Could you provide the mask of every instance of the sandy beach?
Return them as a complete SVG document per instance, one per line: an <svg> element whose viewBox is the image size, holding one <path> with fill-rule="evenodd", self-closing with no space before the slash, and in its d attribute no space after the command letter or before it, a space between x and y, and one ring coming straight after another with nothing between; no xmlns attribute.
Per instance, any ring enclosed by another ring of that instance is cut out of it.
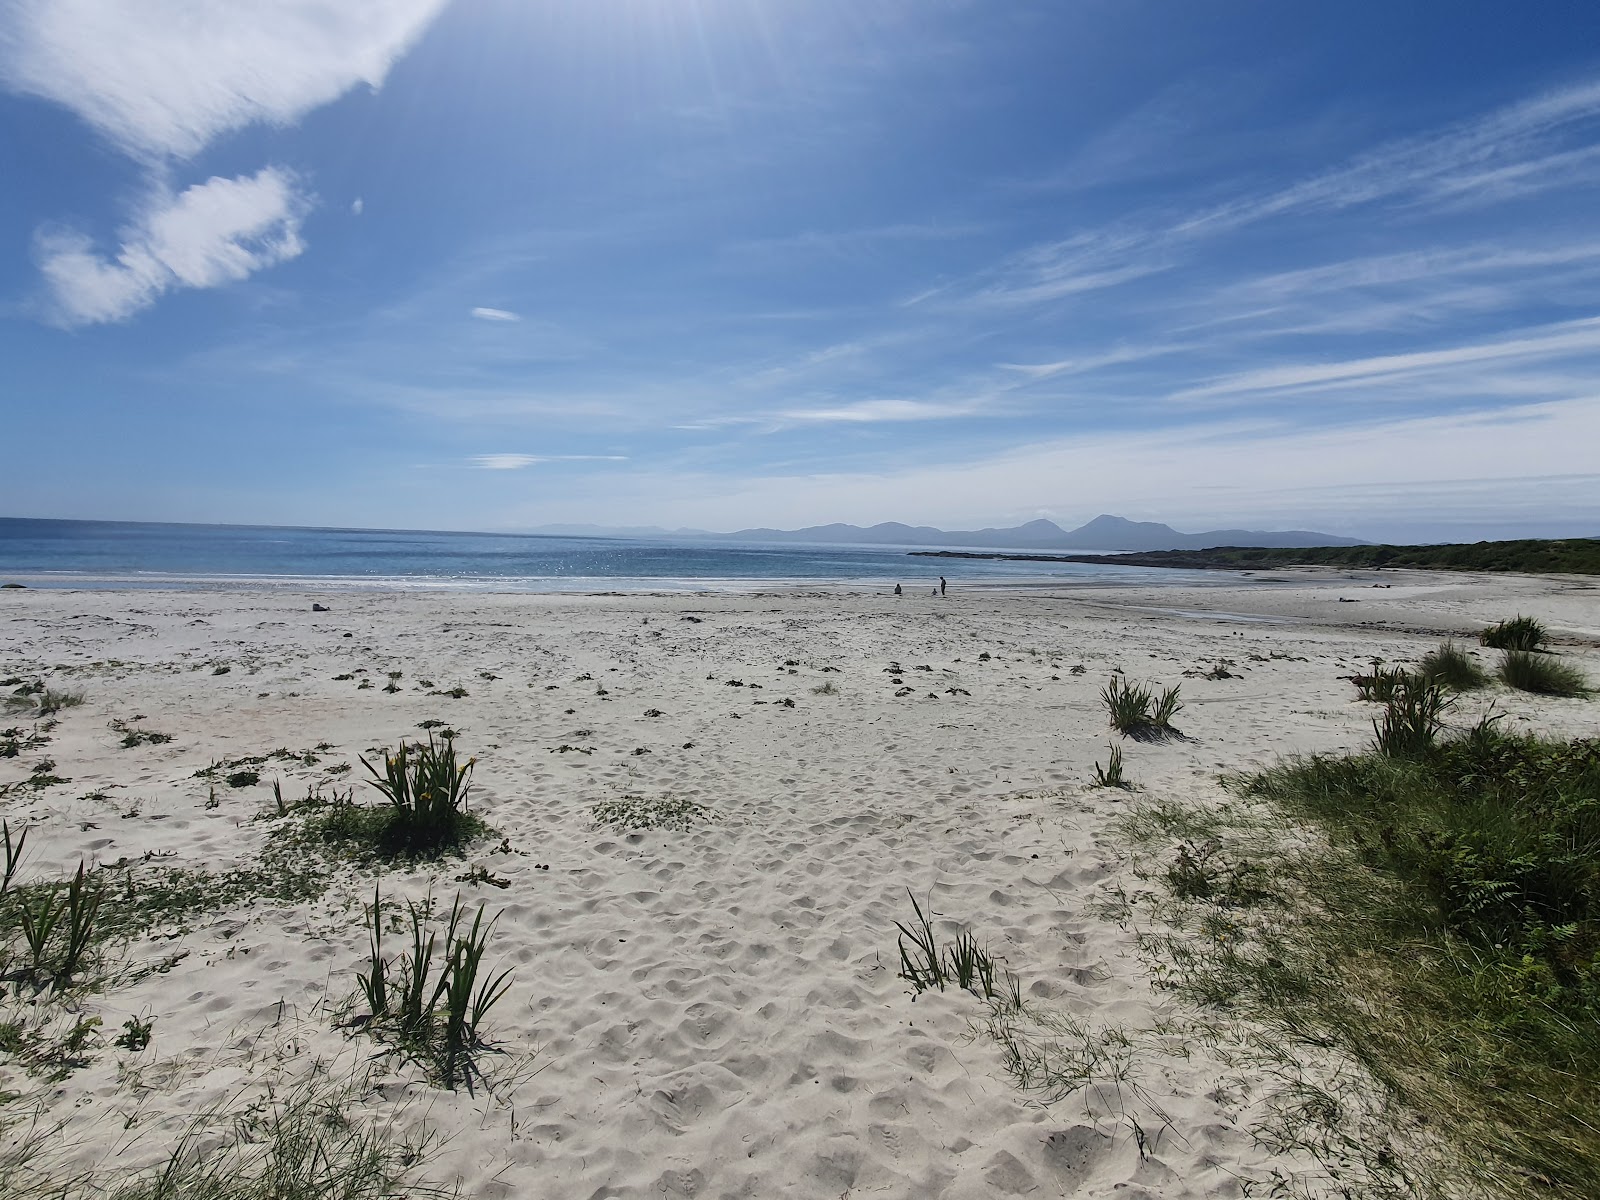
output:
<svg viewBox="0 0 1600 1200"><path fill-rule="evenodd" d="M1024 998L1085 1028L1135 1030L1158 1040L1185 1013L1153 980L1132 931L1103 912L1107 892L1139 888L1118 822L1129 806L1160 799L1203 805L1223 796L1218 777L1295 753L1354 749L1370 739L1373 710L1344 679L1377 658L1400 663L1515 612L1541 618L1569 659L1600 682L1600 587L1579 578L1270 571L1196 588L980 588L895 596L850 590L658 595L547 595L17 590L0 592L0 674L82 692L39 746L0 762L0 817L30 830L21 881L67 877L82 863L224 873L258 856L272 835L273 779L287 796L354 787L359 803L378 801L359 760L440 725L476 761L470 808L495 830L461 858L401 868L336 870L324 894L286 905L220 891L216 909L160 925L111 954L104 988L72 1000L70 1018L100 1017L79 1065L51 1080L0 1052L0 1092L37 1117L8 1137L50 1136L49 1169L117 1175L159 1163L195 1118L249 1105L265 1087L318 1076L348 1089L348 1112L427 1148L417 1178L476 1197L1243 1197L1259 1181L1291 1176L1319 1195L1316 1163L1261 1146L1252 1124L1270 1088L1194 1045L1153 1056L1135 1089L1095 1086L1052 1101L1018 1090L982 1023L984 1004L959 988L914 995L899 974L896 927L919 899L947 933L968 927L1018 979ZM499 915L487 957L512 969L511 991L489 1017L481 1085L451 1093L347 1023L368 952L361 911L377 881L389 900L462 897ZM1099 691L1115 672L1182 688L1181 741L1124 744L1110 733ZM1493 701L1511 726L1593 735L1596 705L1497 689L1460 707L1469 722ZM597 822L597 803L689 801L686 829ZM1092 786L1113 740L1122 745L1134 793ZM265 756L257 783L231 787L212 764ZM149 1046L135 1051L112 1041L130 1017L151 1021ZM12 995L0 1023L42 1020L41 1005ZM27 787L42 758L61 782ZM171 737L124 747L127 729Z"/></svg>

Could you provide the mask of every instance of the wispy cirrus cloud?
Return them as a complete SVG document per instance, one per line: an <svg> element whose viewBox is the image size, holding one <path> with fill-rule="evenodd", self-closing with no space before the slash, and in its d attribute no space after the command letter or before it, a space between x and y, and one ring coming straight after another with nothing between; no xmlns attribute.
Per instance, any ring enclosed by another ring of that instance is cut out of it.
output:
<svg viewBox="0 0 1600 1200"><path fill-rule="evenodd" d="M173 288L207 288L238 280L301 253L300 221L313 200L291 172L277 166L233 179L212 179L172 194L171 170L229 132L257 123L288 125L362 83L377 88L396 59L418 38L448 0L253 0L250 4L200 0L11 0L0 15L0 83L13 92L39 97L69 109L149 172L152 194L122 233L122 244L107 257L94 249L87 235L69 230L44 231L39 238L40 265L52 298L53 317L74 325L127 319Z"/></svg>
<svg viewBox="0 0 1600 1200"><path fill-rule="evenodd" d="M1118 287L1175 269L1193 254L1197 245L1271 219L1329 213L1384 202L1413 207L1485 205L1532 193L1600 182L1600 83L1585 83L1538 96L1426 134L1395 140L1337 166L1276 189L1243 196L1176 218L1157 210L1016 252L978 277L966 289L944 297L957 306L1037 305Z"/></svg>
<svg viewBox="0 0 1600 1200"><path fill-rule="evenodd" d="M1516 180L1518 189L1561 187L1600 176L1600 149L1591 144L1574 147L1561 144L1563 138L1588 138L1591 143L1600 130L1600 83L1585 83L1527 99L1432 133L1396 140L1338 167L1269 193L1220 205L1176 224L1171 232L1185 236L1242 226L1281 214L1333 211L1389 199L1422 204L1474 194L1486 203L1503 197L1496 185Z"/></svg>
<svg viewBox="0 0 1600 1200"><path fill-rule="evenodd" d="M907 399L876 399L829 407L792 409L781 412L778 416L781 421L808 423L855 423L941 420L972 415L980 407L976 402L954 403L940 403Z"/></svg>
<svg viewBox="0 0 1600 1200"><path fill-rule="evenodd" d="M496 453L474 456L468 462L477 469L501 471L522 469L530 466L553 462L584 461L609 461L613 462L628 461L628 455L534 455L519 453Z"/></svg>
<svg viewBox="0 0 1600 1200"><path fill-rule="evenodd" d="M470 309L470 315L477 319L492 322L517 322L521 320L520 315L511 311L497 308L480 306Z"/></svg>
<svg viewBox="0 0 1600 1200"><path fill-rule="evenodd" d="M1517 336L1484 340L1443 349L1366 357L1330 363L1284 365L1241 372L1203 385L1178 390L1170 395L1170 401L1222 403L1247 399L1257 402L1265 395L1282 396L1309 391L1368 385L1498 363L1537 360L1557 362L1600 354L1600 317L1573 321L1523 331Z"/></svg>

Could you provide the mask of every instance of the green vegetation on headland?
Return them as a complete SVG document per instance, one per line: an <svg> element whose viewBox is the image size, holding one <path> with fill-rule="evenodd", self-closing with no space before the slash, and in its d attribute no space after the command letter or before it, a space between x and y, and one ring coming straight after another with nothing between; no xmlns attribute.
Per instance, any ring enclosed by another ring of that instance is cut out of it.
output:
<svg viewBox="0 0 1600 1200"><path fill-rule="evenodd" d="M1518 540L1413 546L1377 545L1294 548L1218 547L1201 550L1146 551L1112 555L1068 555L939 551L912 551L915 556L1024 561L1073 562L1112 565L1234 570L1318 566L1354 568L1396 568L1529 573L1600 574L1600 539L1526 539Z"/></svg>

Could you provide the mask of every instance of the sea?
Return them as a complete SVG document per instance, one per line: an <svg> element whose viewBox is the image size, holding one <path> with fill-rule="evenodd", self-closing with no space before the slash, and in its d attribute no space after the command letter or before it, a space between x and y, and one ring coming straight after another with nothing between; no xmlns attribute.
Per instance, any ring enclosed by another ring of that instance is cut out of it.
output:
<svg viewBox="0 0 1600 1200"><path fill-rule="evenodd" d="M1218 573L1093 564L917 557L910 552L918 547L778 544L550 536L521 534L0 518L0 581L33 588L116 589L299 589L392 591L539 592L740 591L840 587L931 589L942 574L954 586L993 585L1205 584L1219 582Z"/></svg>

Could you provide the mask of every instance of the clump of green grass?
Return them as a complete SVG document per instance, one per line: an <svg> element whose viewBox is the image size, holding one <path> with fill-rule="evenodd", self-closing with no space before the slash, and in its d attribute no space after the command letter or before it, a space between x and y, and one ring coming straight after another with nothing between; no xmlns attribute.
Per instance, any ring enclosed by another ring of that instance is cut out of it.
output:
<svg viewBox="0 0 1600 1200"><path fill-rule="evenodd" d="M368 782L388 800L387 818L377 831L379 847L390 853L435 854L457 848L486 827L466 810L474 759L460 760L453 740L436 743L430 731L427 744L402 742L393 753L384 752L382 771L362 757L361 761L373 778Z"/></svg>
<svg viewBox="0 0 1600 1200"><path fill-rule="evenodd" d="M713 814L708 807L687 797L669 796L650 798L629 794L616 799L597 802L590 811L595 826L609 825L625 829L644 830L662 828L686 830L696 823L710 818Z"/></svg>
<svg viewBox="0 0 1600 1200"><path fill-rule="evenodd" d="M1387 703L1393 696L1398 688L1402 687L1414 676L1403 668L1383 668L1381 658L1372 658L1371 663L1371 674L1347 677L1357 686L1359 700L1371 702Z"/></svg>
<svg viewBox="0 0 1600 1200"><path fill-rule="evenodd" d="M103 881L89 876L83 863L68 883L39 883L16 888L9 887L9 874L14 872L13 854L20 859L21 837L14 851L7 837L9 910L0 918L0 930L13 925L19 931L28 955L22 966L9 968L6 975L40 990L48 986L57 992L65 989L82 968L96 939L95 927L105 894Z"/></svg>
<svg viewBox="0 0 1600 1200"><path fill-rule="evenodd" d="M1506 650L1499 668L1499 677L1506 685L1515 689L1537 694L1564 697L1584 697L1592 691L1581 671L1556 657L1524 650Z"/></svg>
<svg viewBox="0 0 1600 1200"><path fill-rule="evenodd" d="M3 850L3 874L0 874L0 898L10 891L24 853L28 831L28 826L21 826L14 835L7 821L0 821L0 850Z"/></svg>
<svg viewBox="0 0 1600 1200"><path fill-rule="evenodd" d="M16 758L24 751L36 749L46 745L51 741L50 731L56 723L52 721L46 721L42 727L36 723L31 730L25 731L19 725L0 730L0 758Z"/></svg>
<svg viewBox="0 0 1600 1200"><path fill-rule="evenodd" d="M1113 744L1109 748L1108 764L1104 769L1096 762L1095 767L1095 787L1131 790L1133 785L1123 775L1123 755L1120 747Z"/></svg>
<svg viewBox="0 0 1600 1200"><path fill-rule="evenodd" d="M391 959L384 954L382 899L375 887L373 904L367 911L369 970L358 977L367 1012L357 1022L429 1066L443 1085L453 1090L460 1082L471 1088L475 1053L486 1046L479 1032L484 1018L511 986L509 968L493 976L482 969L482 961L494 920L485 923L485 910L480 906L469 927L459 892L452 904L437 962L434 955L439 935L427 927L432 898L420 905L407 902L410 930L410 950Z"/></svg>
<svg viewBox="0 0 1600 1200"><path fill-rule="evenodd" d="M1179 846L1177 856L1166 872L1166 883L1173 896L1186 901L1205 900L1230 908L1251 906L1272 898L1269 876L1261 864L1247 860L1236 861L1224 856L1222 841L1214 838L1198 843L1185 841Z"/></svg>
<svg viewBox="0 0 1600 1200"><path fill-rule="evenodd" d="M1382 754L1390 756L1418 755L1430 750L1443 726L1443 715L1453 702L1441 686L1414 675L1407 674L1395 682L1387 701L1382 719L1373 721L1377 750Z"/></svg>
<svg viewBox="0 0 1600 1200"><path fill-rule="evenodd" d="M1480 644L1492 649L1526 651L1536 651L1546 646L1549 640L1548 629L1535 618L1518 615L1512 618L1501 621L1482 630L1479 635Z"/></svg>
<svg viewBox="0 0 1600 1200"><path fill-rule="evenodd" d="M82 690L53 689L47 686L40 680L31 680L18 686L5 698L4 705L8 712L29 713L36 716L51 716L58 713L63 709L80 706L86 701Z"/></svg>
<svg viewBox="0 0 1600 1200"><path fill-rule="evenodd" d="M1009 972L998 974L996 962L986 946L980 946L971 930L962 930L951 943L941 946L930 919L908 888L915 915L912 925L896 922L899 933L900 977L912 984L913 996L929 989L943 990L950 983L983 999L999 1001L1013 996L1020 1007L1019 983Z"/></svg>
<svg viewBox="0 0 1600 1200"><path fill-rule="evenodd" d="M1171 724L1171 720L1183 706L1179 700L1179 686L1165 688L1157 698L1151 685L1134 684L1114 674L1100 695L1108 710L1111 727L1125 736L1144 741L1159 741L1182 736Z"/></svg>
<svg viewBox="0 0 1600 1200"><path fill-rule="evenodd" d="M1416 673L1424 680L1456 692L1464 692L1482 689L1491 682L1490 676L1477 661L1448 639L1436 649L1425 655L1419 663Z"/></svg>
<svg viewBox="0 0 1600 1200"><path fill-rule="evenodd" d="M18 1194L81 1197L104 1196L111 1200L392 1200L449 1194L409 1182L412 1166L425 1158L433 1139L412 1146L396 1141L381 1128L352 1119L348 1112L359 1095L314 1079L269 1092L260 1102L232 1105L230 1113L214 1112L192 1122L163 1164L125 1182L97 1181L96 1186L68 1190L57 1180L42 1180L39 1191Z"/></svg>
<svg viewBox="0 0 1600 1200"><path fill-rule="evenodd" d="M1262 935L1254 950L1231 940L1206 969L1190 976L1212 1002L1249 1002L1301 1032L1311 1027L1336 1041L1453 1147L1446 1168L1500 1196L1545 1195L1572 1200L1600 1195L1600 1128L1586 1117L1600 1106L1600 739L1557 741L1503 732L1489 719L1418 754L1296 758L1232 785L1284 815L1315 821L1334 844L1332 852L1282 860L1303 910L1275 920L1293 936ZM1459 1194L1459 1188L1440 1187L1405 1194Z"/></svg>

